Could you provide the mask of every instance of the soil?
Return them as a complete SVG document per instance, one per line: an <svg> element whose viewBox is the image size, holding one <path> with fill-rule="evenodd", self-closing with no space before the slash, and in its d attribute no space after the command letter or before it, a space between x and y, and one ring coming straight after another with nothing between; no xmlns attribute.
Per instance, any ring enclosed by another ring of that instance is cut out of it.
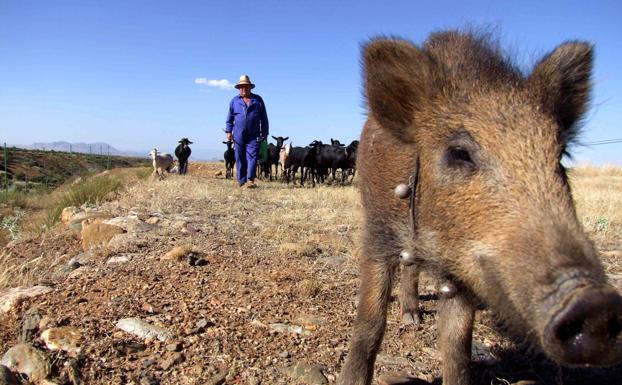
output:
<svg viewBox="0 0 622 385"><path fill-rule="evenodd" d="M64 353L52 353L55 382L70 384L67 361L76 367L84 384L306 384L283 373L283 368L301 363L319 366L330 384L334 384L346 354L354 316L358 277L353 255L333 255L322 252L287 254L273 241L265 242L244 230L253 228L255 218L270 209L259 201L244 206L244 210L229 210L225 217L204 201L179 198L177 211L163 215L183 215L187 225L182 232L171 227L140 234L121 248L97 251L77 270L59 275L56 268L41 276L37 283L50 285L54 292L22 302L14 311L0 317L0 352L4 352L17 343L21 321L26 313L36 308L49 325L74 326L83 332L83 351L73 360ZM473 366L477 384L509 384L525 381L541 384L622 384L622 366L606 369L573 369L558 367L536 351L506 338L499 332L489 311L478 311L474 342L480 353ZM433 282L424 278L420 290L423 321L419 327L404 327L399 320L399 305L395 299L389 307L387 328L374 376L397 373L419 379L410 383L440 383L440 359L437 345L435 320L437 300ZM70 258L80 253L80 240L60 226L44 239L33 239L10 245L18 256L42 254L42 247L60 269ZM115 327L118 319L136 317L170 330L174 336L170 341L142 340ZM187 177L195 183L213 183L233 189L234 183L213 175L222 165L213 165L202 170L192 169ZM190 243L196 252L195 257L161 261L160 257L176 246ZM272 330L269 325L277 323L306 327L307 334L285 333ZM277 183L262 182L257 190L242 192L248 197L282 187ZM109 257L128 256L127 263L106 263ZM131 207L148 216L151 208ZM36 337L33 343L45 350L40 340ZM115 207L129 212L129 207Z"/></svg>

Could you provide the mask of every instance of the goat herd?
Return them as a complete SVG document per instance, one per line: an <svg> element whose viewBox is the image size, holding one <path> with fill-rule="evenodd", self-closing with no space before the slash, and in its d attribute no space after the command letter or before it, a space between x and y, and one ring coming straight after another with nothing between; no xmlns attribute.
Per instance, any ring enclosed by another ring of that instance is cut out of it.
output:
<svg viewBox="0 0 622 385"><path fill-rule="evenodd" d="M305 147L293 147L291 143L285 145L285 141L290 137L272 136L277 144L269 143L266 156L259 158L257 165L257 174L260 179L278 180L278 174L279 166L282 170L282 180L289 184L290 180L295 184L296 174L300 169L300 185L304 186L305 181L310 181L314 187L316 183L323 183L332 174L332 182L336 180L337 169L341 169L341 184L345 184L349 177L354 177L356 166L356 157L359 141L354 139L347 147L331 137L331 145L324 144L320 141L315 140ZM232 141L225 141L227 148L224 154L226 169L226 178L231 178L233 174L233 168L235 164L235 152Z"/></svg>
<svg viewBox="0 0 622 385"><path fill-rule="evenodd" d="M278 180L279 166L282 170L281 179L287 183L296 184L296 174L300 169L300 185L304 186L305 181L310 181L313 186L317 183L324 183L331 175L333 183L336 179L337 169L341 170L341 184L345 184L351 176L353 180L356 169L356 159L359 140L354 140L348 145L341 144L339 140L331 139L331 144L325 144L321 141L315 140L305 147L293 147L291 143L285 144L289 137L272 137L277 144L269 143L267 147L267 156L260 157L257 164L257 174L260 179ZM171 155L166 153L159 153L155 148L151 150L150 155L153 161L154 175L163 176L165 172L177 172L181 174L186 174L191 151L189 144L193 143L186 138L182 138L174 151L178 161L177 171L173 166L175 161ZM226 179L232 178L235 164L235 153L233 141L222 141L228 147L224 153L224 160L226 168Z"/></svg>

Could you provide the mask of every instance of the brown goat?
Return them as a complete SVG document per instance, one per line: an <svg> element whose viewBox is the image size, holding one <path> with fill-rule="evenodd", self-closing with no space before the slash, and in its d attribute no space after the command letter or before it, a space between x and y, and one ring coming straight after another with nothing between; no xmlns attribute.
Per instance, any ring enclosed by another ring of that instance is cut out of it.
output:
<svg viewBox="0 0 622 385"><path fill-rule="evenodd" d="M417 320L417 281L420 268L444 283L438 313L443 385L471 384L469 367L475 306L485 304L514 332L526 337L553 359L567 365L609 365L622 360L622 299L608 283L595 249L578 222L565 170L560 161L570 142L576 137L578 122L588 107L593 48L585 42L566 42L544 57L527 77L501 55L500 49L487 38L474 33L450 32L432 34L421 48L400 39L376 39L364 46L365 85L369 114L362 134L357 161L364 216L360 271L361 279L360 297L349 353L339 379L340 385L371 384L375 359L383 337L392 285L400 259L407 264L402 273L401 303L403 314Z"/></svg>

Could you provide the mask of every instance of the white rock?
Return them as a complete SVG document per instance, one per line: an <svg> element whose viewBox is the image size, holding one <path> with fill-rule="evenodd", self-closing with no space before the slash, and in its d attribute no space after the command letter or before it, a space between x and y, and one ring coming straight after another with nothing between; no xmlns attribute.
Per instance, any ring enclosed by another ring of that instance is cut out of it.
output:
<svg viewBox="0 0 622 385"><path fill-rule="evenodd" d="M158 326L152 325L145 321L138 318L125 318L118 321L116 325L119 329L142 338L145 339L157 339L164 342L172 337L172 333L166 329Z"/></svg>
<svg viewBox="0 0 622 385"><path fill-rule="evenodd" d="M130 258L127 256L115 256L117 257L112 257L108 259L106 263L109 264L114 264L125 263L130 261Z"/></svg>
<svg viewBox="0 0 622 385"><path fill-rule="evenodd" d="M51 367L49 360L43 352L26 343L21 343L9 349L3 357L0 363L11 369L27 376L31 380L36 383L44 379L50 375Z"/></svg>
<svg viewBox="0 0 622 385"><path fill-rule="evenodd" d="M33 297L45 294L50 292L54 289L46 286L34 286L32 287L20 287L0 290L0 314L8 312L14 307L26 298Z"/></svg>
<svg viewBox="0 0 622 385"><path fill-rule="evenodd" d="M71 327L59 327L45 330L40 336L50 350L61 350L73 355L79 353L81 349L82 334L77 328Z"/></svg>

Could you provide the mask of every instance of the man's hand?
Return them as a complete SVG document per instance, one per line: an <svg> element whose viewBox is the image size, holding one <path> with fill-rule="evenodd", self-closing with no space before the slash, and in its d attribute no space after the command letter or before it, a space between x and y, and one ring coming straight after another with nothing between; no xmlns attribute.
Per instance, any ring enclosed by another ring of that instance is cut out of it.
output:
<svg viewBox="0 0 622 385"><path fill-rule="evenodd" d="M225 133L227 134L227 140L229 141L233 141L233 134L230 132Z"/></svg>

